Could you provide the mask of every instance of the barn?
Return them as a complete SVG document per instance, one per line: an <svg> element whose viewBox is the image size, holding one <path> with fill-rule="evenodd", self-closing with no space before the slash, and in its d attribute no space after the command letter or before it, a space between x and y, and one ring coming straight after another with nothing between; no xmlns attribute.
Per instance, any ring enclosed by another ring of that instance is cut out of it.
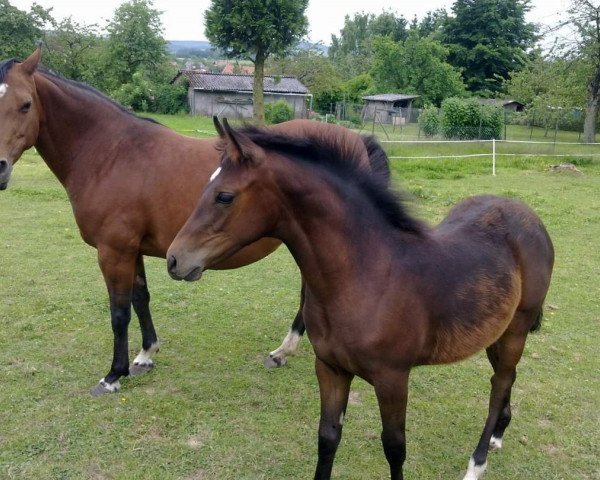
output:
<svg viewBox="0 0 600 480"><path fill-rule="evenodd" d="M182 77L189 80L188 99L190 113L194 115L215 116L233 118L253 118L253 75L210 73L191 70L181 70L173 82L177 82ZM296 118L306 118L308 110L307 99L311 96L308 90L297 78L289 76L264 76L264 102L269 103L284 100L292 107Z"/></svg>
<svg viewBox="0 0 600 480"><path fill-rule="evenodd" d="M409 123L412 112L412 101L420 96L418 95L399 94L393 93L365 96L361 98L365 101L363 112L363 120L371 120L375 119L378 123L389 124L393 123L398 124Z"/></svg>

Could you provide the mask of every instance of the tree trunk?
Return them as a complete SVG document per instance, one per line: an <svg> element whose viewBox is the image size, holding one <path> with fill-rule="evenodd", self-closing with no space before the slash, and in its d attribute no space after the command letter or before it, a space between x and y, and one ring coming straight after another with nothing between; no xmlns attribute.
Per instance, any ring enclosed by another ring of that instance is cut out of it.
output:
<svg viewBox="0 0 600 480"><path fill-rule="evenodd" d="M264 94L263 90L264 74L264 66L266 58L263 51L259 50L256 55L254 76L253 95L253 104L254 120L260 125L264 125L265 121L264 108Z"/></svg>
<svg viewBox="0 0 600 480"><path fill-rule="evenodd" d="M595 139L596 121L597 116L599 107L599 98L595 97L588 100L586 108L586 113L584 123L584 128L583 143L595 143Z"/></svg>

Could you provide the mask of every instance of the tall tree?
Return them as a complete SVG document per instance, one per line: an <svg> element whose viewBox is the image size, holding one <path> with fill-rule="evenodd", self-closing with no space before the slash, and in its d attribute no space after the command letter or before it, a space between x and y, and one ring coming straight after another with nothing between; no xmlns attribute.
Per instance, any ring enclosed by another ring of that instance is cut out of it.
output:
<svg viewBox="0 0 600 480"><path fill-rule="evenodd" d="M81 25L69 17L57 23L51 30L47 32L45 42L46 50L44 54L44 64L67 78L79 81L89 81L91 77L87 74L91 58L89 54L101 42L96 25Z"/></svg>
<svg viewBox="0 0 600 480"><path fill-rule="evenodd" d="M211 44L221 49L229 56L236 58L249 58L255 65L253 93L254 119L260 123L264 123L264 96L263 87L265 62L270 55L283 55L292 47L296 45L307 32L308 22L305 12L309 0L211 0L211 7L205 11L206 35Z"/></svg>
<svg viewBox="0 0 600 480"><path fill-rule="evenodd" d="M444 32L444 43L450 47L449 63L463 69L463 76L469 90L475 93L494 93L501 89L503 80L508 78L510 72L519 70L526 63L528 50L532 48L536 39L534 24L525 21L525 15L530 9L530 0L455 0L452 9L454 16L449 17Z"/></svg>
<svg viewBox="0 0 600 480"><path fill-rule="evenodd" d="M368 71L372 65L373 39L378 36L385 36L395 41L401 41L407 38L407 20L402 16L385 10L380 14L355 13L353 19L347 14L339 36L332 34L331 45L327 54L346 80Z"/></svg>
<svg viewBox="0 0 600 480"><path fill-rule="evenodd" d="M563 48L565 58L581 66L585 72L587 92L586 111L584 123L584 142L589 143L595 143L596 124L600 107L600 2L590 0L572 0L569 10L569 17L563 26L574 30L571 41L567 41Z"/></svg>
<svg viewBox="0 0 600 480"><path fill-rule="evenodd" d="M114 89L123 84L132 82L133 76L137 71L154 72L160 69L164 64L167 58L166 43L162 35L163 30L160 16L161 12L153 8L153 0L131 0L120 5L116 10L113 17L107 26L108 36L108 56L109 66L114 75Z"/></svg>
<svg viewBox="0 0 600 480"><path fill-rule="evenodd" d="M48 23L52 23L52 18L50 14L51 9L44 9L35 3L28 12L23 11L11 5L8 0L0 0L0 59L4 59L12 57L22 59L28 57L35 48L37 42L42 40L44 36L43 28Z"/></svg>
<svg viewBox="0 0 600 480"><path fill-rule="evenodd" d="M405 42L393 42L389 37L379 37L374 39L374 58L371 73L376 89L381 92L411 93L420 95L420 102L424 104L432 103L439 106L442 100L448 97L463 95L465 90L459 70L450 65L446 60L448 53L447 49L437 41L429 37L420 38L416 29L412 30Z"/></svg>

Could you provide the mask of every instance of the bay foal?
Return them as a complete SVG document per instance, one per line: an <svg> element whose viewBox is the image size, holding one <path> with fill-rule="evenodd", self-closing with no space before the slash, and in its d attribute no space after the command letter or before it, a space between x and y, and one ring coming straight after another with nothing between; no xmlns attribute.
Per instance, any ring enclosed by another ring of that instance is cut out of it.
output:
<svg viewBox="0 0 600 480"><path fill-rule="evenodd" d="M554 257L552 243L540 219L527 205L513 199L490 196L471 197L457 204L437 227L431 228L411 216L384 183L358 169L350 151L339 147L339 142L323 133L306 140L254 129L234 131L225 124L220 174L206 187L196 207L167 252L168 271L174 279L198 280L203 271L263 237L278 238L288 246L306 282L303 312L307 333L314 348L321 400L316 479L330 479L334 456L338 447L352 379L356 374L375 386L383 426L382 441L392 480L402 479L405 456L405 422L409 372L413 366L457 362L485 348L493 370L488 416L478 443L470 459L465 480L477 480L486 468L488 447L499 447L511 417L510 404L511 390L528 333L541 325L543 303L550 283Z"/></svg>

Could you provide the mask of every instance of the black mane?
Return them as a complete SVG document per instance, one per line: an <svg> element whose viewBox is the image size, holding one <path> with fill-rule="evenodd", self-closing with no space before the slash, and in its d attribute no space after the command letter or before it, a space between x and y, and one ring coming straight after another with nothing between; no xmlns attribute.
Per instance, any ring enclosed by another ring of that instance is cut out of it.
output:
<svg viewBox="0 0 600 480"><path fill-rule="evenodd" d="M390 189L389 180L389 160L376 140L372 137L361 137L369 155L372 171L370 172L361 167L362 151L350 148L338 139L317 134L307 135L305 139L276 133L270 130L247 126L238 131L264 149L276 152L294 161L304 162L325 169L346 184L354 184L382 215L390 225L403 231L421 234L424 230L424 224L410 215L407 210L404 196Z"/></svg>
<svg viewBox="0 0 600 480"><path fill-rule="evenodd" d="M54 83L60 85L66 85L89 93L94 95L100 99L111 104L123 112L134 117L157 124L161 123L151 118L144 117L140 117L101 92L87 84L67 79L43 67L39 67L37 71L45 76ZM0 62L0 83L4 83L7 74L15 63L20 63L20 61L13 58Z"/></svg>

